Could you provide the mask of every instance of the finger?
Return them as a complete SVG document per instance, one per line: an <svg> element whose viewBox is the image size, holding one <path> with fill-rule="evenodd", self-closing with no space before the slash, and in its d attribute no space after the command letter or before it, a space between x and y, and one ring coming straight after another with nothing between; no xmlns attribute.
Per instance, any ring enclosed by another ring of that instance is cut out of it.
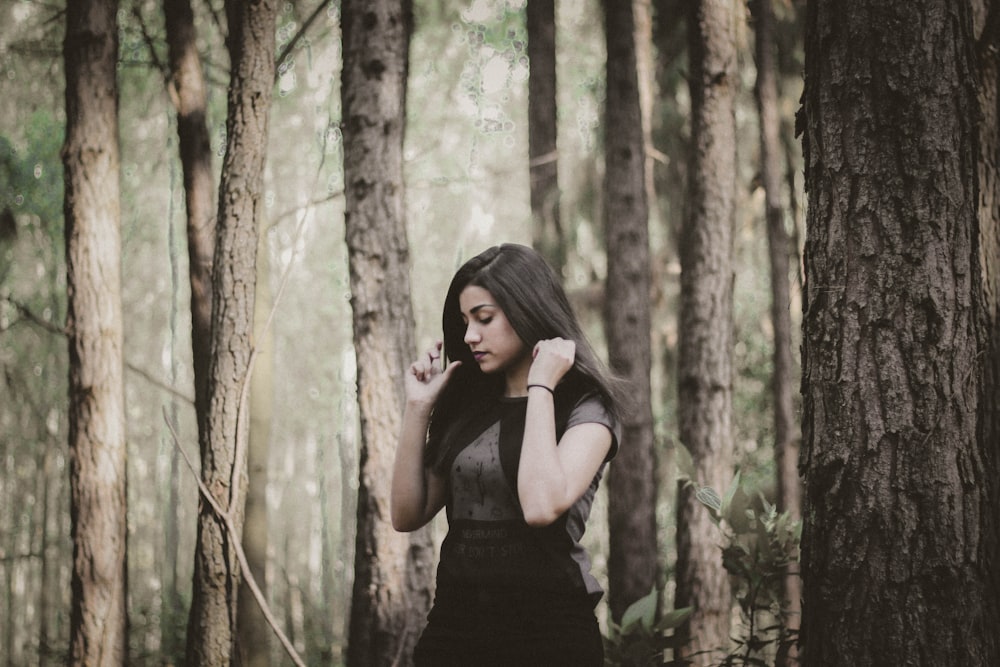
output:
<svg viewBox="0 0 1000 667"><path fill-rule="evenodd" d="M445 368L441 375L442 382L446 383L450 378L457 368L462 365L462 361L454 361Z"/></svg>
<svg viewBox="0 0 1000 667"><path fill-rule="evenodd" d="M419 363L412 363L409 369L410 374L419 381L423 381L423 372L421 368Z"/></svg>
<svg viewBox="0 0 1000 667"><path fill-rule="evenodd" d="M441 359L442 341L437 341L434 345L427 350L427 356L432 366L438 363Z"/></svg>

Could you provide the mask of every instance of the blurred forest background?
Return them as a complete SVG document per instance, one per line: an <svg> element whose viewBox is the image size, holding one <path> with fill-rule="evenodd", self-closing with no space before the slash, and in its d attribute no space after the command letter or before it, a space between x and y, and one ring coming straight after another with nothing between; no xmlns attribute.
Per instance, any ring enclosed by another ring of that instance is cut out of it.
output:
<svg viewBox="0 0 1000 667"><path fill-rule="evenodd" d="M308 26L317 4L297 0L280 5L277 49L289 48L276 81L268 149L258 282L276 310L256 367L253 427L267 437L267 590L272 605L309 664L336 664L345 639L351 592L358 437L344 219L340 97L341 46L337 3L326 3ZM65 279L60 150L63 139L62 9L44 2L4 2L0 31L0 139L5 223L0 267L3 295L0 348L5 376L0 404L2 570L5 590L0 658L7 664L60 662L68 641L71 558L66 409ZM128 426L129 588L131 664L160 664L181 649L190 597L198 491L165 426L164 409L177 423L182 447L197 457L183 189L174 112L164 85L163 17L159 2L125 2L120 7L122 260ZM523 0L417 1L411 46L405 154L406 201L417 339L422 347L437 336L444 292L457 264L492 244L532 241L527 149L527 46ZM659 3L656 44L647 43L646 84L658 90L653 116L656 193L649 225L654 274L652 383L662 493L658 508L666 574L672 562L674 487L676 317L679 270L676 239L684 198L689 103L684 16L677 3ZM605 46L601 5L591 0L557 3L558 127L561 210L567 233L565 283L599 346L603 338L595 296L605 272L600 225ZM747 16L739 31L737 262L735 286L735 459L747 486L773 496L770 304L763 196L758 173L759 136L753 94L753 38ZM786 223L791 233L801 227L801 163L791 124L801 91L800 7L777 1L781 102L787 165ZM227 63L218 6L194 2L208 88L208 125L218 168L225 145ZM602 580L607 549L604 504L597 506L587 538Z"/></svg>
<svg viewBox="0 0 1000 667"><path fill-rule="evenodd" d="M343 665L350 621L361 444L345 223L344 139L342 122L340 2L292 0L277 4L277 53L257 252L256 360L251 393L251 479L263 480L264 593L283 632L308 665ZM69 646L72 556L68 438L65 246L63 220L64 62L65 8L59 3L7 0L0 4L0 351L0 590L0 664L62 664ZM125 0L118 7L121 170L121 247L127 451L129 665L184 664L200 491L176 444L198 462L184 179L178 155L177 113L165 83L167 54L162 3L154 0ZM441 303L450 277L460 263L492 244L533 241L528 132L529 70L525 0L415 0L407 86L404 154L405 204L416 343L421 348L438 336ZM648 112L649 221L651 334L650 393L654 422L658 577L661 610L673 605L677 484L689 455L679 448L677 379L681 265L678 239L687 204L691 142L688 38L683 0L635 1L637 69ZM740 497L776 499L772 292L758 106L754 24L749 7L735 2L735 174L733 245L732 451L726 478L739 472ZM602 215L605 141L617 128L604 125L606 50L604 12L599 1L555 2L559 199L564 283L598 348L607 351L600 312L607 269ZM774 0L771 33L777 92L780 223L786 232L793 358L800 346L804 228L803 157L793 124L803 91L805 2ZM228 61L223 3L210 0L192 3L206 87L207 123L216 179L226 150ZM607 583L607 490L604 486L585 538L599 579ZM275 640L265 650L277 665L288 660ZM611 622L604 602L598 610L606 632ZM797 361L786 379L798 387Z"/></svg>

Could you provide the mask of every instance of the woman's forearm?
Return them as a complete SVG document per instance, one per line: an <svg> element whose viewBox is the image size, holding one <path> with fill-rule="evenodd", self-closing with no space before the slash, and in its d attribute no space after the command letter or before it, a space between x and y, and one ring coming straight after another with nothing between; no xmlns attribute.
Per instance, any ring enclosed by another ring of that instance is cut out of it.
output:
<svg viewBox="0 0 1000 667"><path fill-rule="evenodd" d="M433 515L427 517L429 506L429 487L428 472L424 465L424 452L430 407L408 402L404 410L402 425L398 441L393 471L390 500L390 514L393 527L400 531L410 531L418 529L427 523Z"/></svg>
<svg viewBox="0 0 1000 667"><path fill-rule="evenodd" d="M548 525L561 515L571 503L567 503L567 479L558 454L555 425L553 394L543 386L529 387L523 440L518 473L518 495L526 523L530 525Z"/></svg>

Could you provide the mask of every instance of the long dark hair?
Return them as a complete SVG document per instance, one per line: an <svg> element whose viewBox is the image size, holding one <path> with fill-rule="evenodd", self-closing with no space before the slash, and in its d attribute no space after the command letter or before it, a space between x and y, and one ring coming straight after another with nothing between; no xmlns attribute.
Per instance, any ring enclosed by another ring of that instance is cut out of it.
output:
<svg viewBox="0 0 1000 667"><path fill-rule="evenodd" d="M609 374L592 349L577 320L563 288L554 272L539 253L529 247L516 244L502 244L488 249L466 262L457 272L452 280L444 303L442 319L444 355L449 362L461 361L436 403L431 417L425 462L438 468L445 463L455 435L478 412L477 408L496 399L504 391L504 377L500 374L486 374L481 371L464 339L466 330L459 303L460 293L470 285L481 287L491 294L516 333L530 350L540 340L559 337L576 342L575 363L554 391L557 422L586 394L596 394L614 418L620 418L620 382Z"/></svg>

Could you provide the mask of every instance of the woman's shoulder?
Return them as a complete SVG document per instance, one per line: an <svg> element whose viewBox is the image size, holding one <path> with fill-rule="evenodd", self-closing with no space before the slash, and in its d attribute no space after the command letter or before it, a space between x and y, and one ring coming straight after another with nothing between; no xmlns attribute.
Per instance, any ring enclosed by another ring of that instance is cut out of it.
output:
<svg viewBox="0 0 1000 667"><path fill-rule="evenodd" d="M566 423L567 429L582 423L598 423L607 427L613 434L612 452L616 452L622 435L622 425L604 398L596 391L590 391L581 395L576 401L570 411Z"/></svg>

